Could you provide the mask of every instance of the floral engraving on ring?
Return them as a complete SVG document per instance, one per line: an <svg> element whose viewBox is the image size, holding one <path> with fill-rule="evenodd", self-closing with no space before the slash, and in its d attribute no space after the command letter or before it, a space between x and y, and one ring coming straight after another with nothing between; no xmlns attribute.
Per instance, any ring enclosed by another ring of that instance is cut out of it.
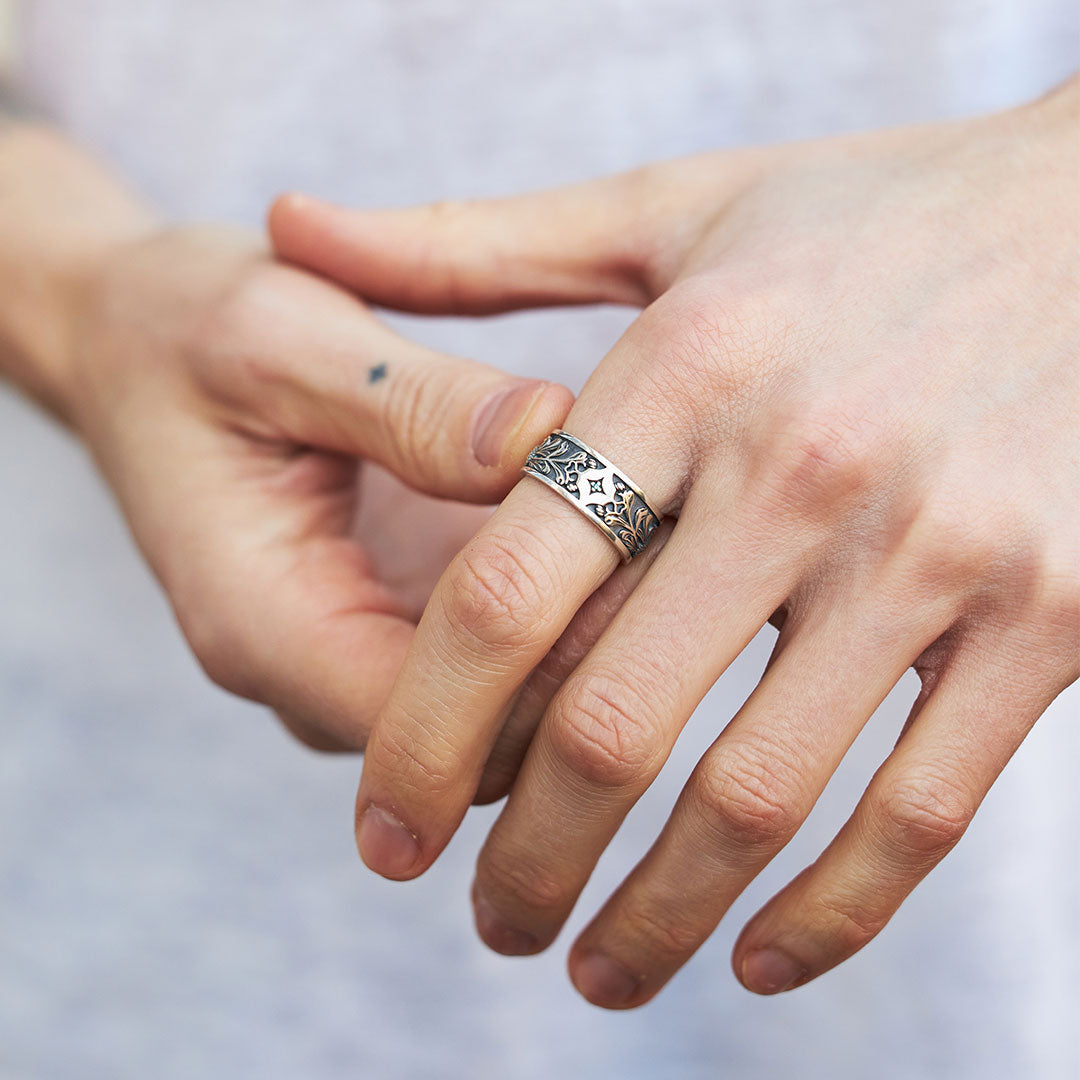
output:
<svg viewBox="0 0 1080 1080"><path fill-rule="evenodd" d="M659 520L646 503L617 475L613 476L616 495L614 501L603 504L590 506L591 511L612 530L632 555L639 553L647 545L652 534L659 525Z"/></svg>
<svg viewBox="0 0 1080 1080"><path fill-rule="evenodd" d="M525 468L549 478L573 496L580 497L579 477L582 472L603 469L602 463L564 436L555 433L549 436L531 452L526 462Z"/></svg>
<svg viewBox="0 0 1080 1080"><path fill-rule="evenodd" d="M604 524L631 558L643 550L660 522L658 517L627 481L571 438L560 433L553 433L531 452L525 464L525 469L547 479L565 491L583 509Z"/></svg>

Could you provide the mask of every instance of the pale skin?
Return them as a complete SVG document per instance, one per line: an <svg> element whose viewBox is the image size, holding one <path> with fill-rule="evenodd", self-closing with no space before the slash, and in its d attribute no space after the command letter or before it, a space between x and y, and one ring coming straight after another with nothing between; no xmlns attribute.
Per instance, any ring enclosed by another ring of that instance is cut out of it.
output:
<svg viewBox="0 0 1080 1080"><path fill-rule="evenodd" d="M348 293L308 273L275 263L258 236L224 226L174 228L163 222L85 152L47 129L0 109L0 372L71 427L98 462L199 661L219 685L273 707L295 736L319 750L360 750L397 670L432 586L449 560L514 483L527 450L566 414L573 396L565 388L537 380L522 380L471 361L441 355L395 335Z"/></svg>
<svg viewBox="0 0 1080 1080"><path fill-rule="evenodd" d="M658 840L571 947L570 976L590 1002L619 1009L649 1001L707 938L739 893L795 833L866 720L910 666L923 681L906 726L849 820L822 855L751 919L734 946L733 969L747 988L767 994L804 984L851 956L879 932L913 888L959 840L988 789L1052 699L1080 673L1080 213L1080 84L1075 80L1042 100L1006 113L955 123L689 158L603 181L522 198L388 213L357 213L300 198L279 202L270 221L278 252L380 303L415 311L477 313L543 304L621 302L645 311L597 368L563 425L619 465L669 519L660 542L626 568L597 528L538 482L525 477L455 558L435 588L368 745L357 801L357 843L368 866L391 879L412 879L433 864L473 799L510 795L479 857L473 897L480 936L501 953L536 953L552 943L615 829L655 777L700 698L770 617L782 628L763 679L699 763Z"/></svg>

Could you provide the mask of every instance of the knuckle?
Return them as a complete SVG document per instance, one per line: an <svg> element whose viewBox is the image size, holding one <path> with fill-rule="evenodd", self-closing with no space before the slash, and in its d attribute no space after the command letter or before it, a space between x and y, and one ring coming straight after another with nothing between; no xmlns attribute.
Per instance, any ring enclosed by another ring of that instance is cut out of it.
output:
<svg viewBox="0 0 1080 1080"><path fill-rule="evenodd" d="M873 818L887 846L903 858L935 861L945 855L960 839L976 812L971 799L951 783L938 778L907 778L887 784L877 795L872 805Z"/></svg>
<svg viewBox="0 0 1080 1080"><path fill-rule="evenodd" d="M663 297L648 308L639 321L649 338L652 380L662 394L670 394L699 425L698 439L702 448L715 444L718 438L745 435L767 447L776 443L776 433L798 426L803 411L776 422L773 416L756 437L751 424L781 373L790 366L792 355L811 356L823 350L828 335L827 320L792 320L790 313L804 308L784 287L748 286L740 268L733 265L724 269L694 272L676 282ZM828 415L806 433L810 448L842 460L839 450L833 450L835 419ZM700 408L703 392L711 402L723 401L723 410ZM811 456L810 465L814 468L820 458ZM794 468L803 462L796 456Z"/></svg>
<svg viewBox="0 0 1080 1080"><path fill-rule="evenodd" d="M266 696L255 669L248 656L246 645L234 629L198 604L184 605L176 604L175 609L180 628L204 674L215 684L228 692L250 700L264 701Z"/></svg>
<svg viewBox="0 0 1080 1080"><path fill-rule="evenodd" d="M449 576L444 608L452 626L485 646L516 649L535 643L555 583L542 557L529 549L534 539L521 530L501 535L488 534L467 546L458 556L455 571Z"/></svg>
<svg viewBox="0 0 1080 1080"><path fill-rule="evenodd" d="M1050 554L1044 559L1036 606L1036 613L1039 623L1046 626L1057 636L1064 639L1065 644L1076 663L1080 664L1076 646L1080 633L1080 561L1075 556Z"/></svg>
<svg viewBox="0 0 1080 1080"><path fill-rule="evenodd" d="M290 351L283 343L283 332L288 325L282 285L292 271L282 266L253 259L236 268L230 281L214 298L202 305L179 334L180 348L192 373L202 387L228 403L250 405L255 402L265 409L282 396L294 393L298 384L306 382L310 374L298 370L289 360Z"/></svg>
<svg viewBox="0 0 1080 1080"><path fill-rule="evenodd" d="M323 754L339 754L360 748L349 746L337 738L324 731L318 726L294 714L280 710L275 710L275 714L282 725L296 740L309 749Z"/></svg>
<svg viewBox="0 0 1080 1080"><path fill-rule="evenodd" d="M940 488L934 498L920 511L912 537L915 561L920 579L930 587L955 588L983 576L994 566L1007 560L1009 554L1004 534L976 491L950 493Z"/></svg>
<svg viewBox="0 0 1080 1080"><path fill-rule="evenodd" d="M578 679L556 698L548 732L549 744L559 763L591 785L607 788L637 787L655 771L663 735L656 715L627 676L613 676L593 671L585 678Z"/></svg>
<svg viewBox="0 0 1080 1080"><path fill-rule="evenodd" d="M754 299L730 297L724 281L713 275L701 275L680 280L641 316L641 329L651 342L649 380L658 399L675 401L691 418L701 414L700 399L706 389L711 399L722 398L728 418L753 396L769 367L761 339L769 333L763 328L771 318Z"/></svg>
<svg viewBox="0 0 1080 1080"><path fill-rule="evenodd" d="M272 324L280 292L278 287L282 269L272 263L253 260L237 269L228 283L190 325L187 342L190 350L199 357L231 357L248 353L252 340L264 341L266 325Z"/></svg>
<svg viewBox="0 0 1080 1080"><path fill-rule="evenodd" d="M1047 579L1048 609L1057 616L1065 627L1080 633L1080 574L1075 563L1072 563L1058 572L1049 572Z"/></svg>
<svg viewBox="0 0 1080 1080"><path fill-rule="evenodd" d="M694 797L706 820L724 837L738 846L753 851L768 850L782 846L796 831L801 820L800 795L786 775L788 770L774 760L771 753L744 745L725 747L722 752L709 757L695 775L691 788Z"/></svg>
<svg viewBox="0 0 1080 1080"><path fill-rule="evenodd" d="M237 665L234 661L223 659L220 653L205 653L195 652L196 657L205 675L216 685L227 692L251 701L265 702L267 696L262 687L261 682L253 672Z"/></svg>
<svg viewBox="0 0 1080 1080"><path fill-rule="evenodd" d="M831 512L866 490L880 477L886 456L883 452L884 431L877 413L872 408L834 403L803 410L798 418L777 424L774 416L769 422L771 448L764 456L767 472L766 489L782 507L817 514Z"/></svg>
<svg viewBox="0 0 1080 1080"><path fill-rule="evenodd" d="M663 164L647 164L609 178L605 182L613 205L637 211L624 216L621 222L621 244L612 250L606 266L627 288L626 300L643 309L669 286L673 272L671 266L670 238L657 229L648 209L664 198L670 185L668 168Z"/></svg>
<svg viewBox="0 0 1080 1080"><path fill-rule="evenodd" d="M470 221L475 212L475 204L462 200L440 200L427 205L425 227L415 234L419 252L418 264L424 268L424 274L411 274L409 280L402 283L408 293L421 298L425 288L435 287L447 301L446 306L452 309L468 307L470 298L483 283L484 267L472 259L444 257L447 251L470 252L470 244L456 242L466 238Z"/></svg>
<svg viewBox="0 0 1080 1080"><path fill-rule="evenodd" d="M459 782L459 775L444 749L418 739L405 737L400 728L383 723L377 726L367 749L368 766L371 771L386 777L399 793L403 790L425 796L449 796L455 793Z"/></svg>
<svg viewBox="0 0 1080 1080"><path fill-rule="evenodd" d="M433 484L439 479L437 464L443 457L438 452L446 427L447 415L451 407L451 396L435 385L434 372L429 368L413 368L402 364L395 377L386 383L387 389L381 400L381 419L380 430L385 439L385 449L389 460L408 466L418 482Z"/></svg>
<svg viewBox="0 0 1080 1080"><path fill-rule="evenodd" d="M485 896L497 898L501 906L516 910L522 909L555 919L567 905L566 891L556 878L544 872L519 853L489 851L483 858L478 875L478 881Z"/></svg>
<svg viewBox="0 0 1080 1080"><path fill-rule="evenodd" d="M634 943L635 952L646 957L669 957L678 960L694 952L701 943L701 935L696 927L688 924L686 916L675 915L665 906L656 906L651 904L635 903L619 914L619 936Z"/></svg>
<svg viewBox="0 0 1080 1080"><path fill-rule="evenodd" d="M863 947L877 935L886 923L888 918L852 898L838 896L827 893L816 897L816 903L823 914L831 946L842 956L850 955Z"/></svg>

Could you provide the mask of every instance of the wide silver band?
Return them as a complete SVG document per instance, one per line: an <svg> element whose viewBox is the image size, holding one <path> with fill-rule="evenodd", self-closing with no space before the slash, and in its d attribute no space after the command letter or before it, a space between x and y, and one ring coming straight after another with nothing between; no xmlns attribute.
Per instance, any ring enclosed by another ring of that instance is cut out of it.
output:
<svg viewBox="0 0 1080 1080"><path fill-rule="evenodd" d="M624 561L628 562L647 547L653 533L660 523L660 517L650 506L641 490L604 457L577 438L562 430L556 430L531 451L522 471L546 484L574 505L607 536L618 549Z"/></svg>

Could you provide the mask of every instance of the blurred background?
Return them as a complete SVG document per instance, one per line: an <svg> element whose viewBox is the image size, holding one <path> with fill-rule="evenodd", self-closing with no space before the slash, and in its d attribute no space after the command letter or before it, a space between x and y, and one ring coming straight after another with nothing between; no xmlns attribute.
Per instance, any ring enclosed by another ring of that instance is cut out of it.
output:
<svg viewBox="0 0 1080 1080"><path fill-rule="evenodd" d="M0 64L8 65L10 61L14 14L14 4L9 0L0 0Z"/></svg>
<svg viewBox="0 0 1080 1080"><path fill-rule="evenodd" d="M359 762L315 756L293 743L262 710L221 693L203 679L81 447L13 395L0 388L0 1078L448 1078L773 1078L1074 1078L1077 1073L1079 730L1076 686L1056 702L992 792L963 843L913 895L878 942L810 987L776 999L752 998L729 972L730 948L745 918L823 848L892 744L916 689L910 672L865 731L802 833L749 890L704 949L652 1005L631 1014L604 1014L576 997L562 969L571 937L652 840L693 762L757 682L773 635L763 631L703 704L666 771L613 843L566 933L546 956L526 960L495 957L474 938L467 899L473 859L495 810L473 811L447 856L419 882L399 887L365 873L355 854L350 822ZM120 168L170 216L259 223L270 197L296 187L351 203L378 205L513 191L597 174L675 153L973 113L1027 100L1076 68L1080 17L1072 0L758 3L747 0L503 4L492 0L273 0L24 0L0 0L0 43L19 79L61 125ZM631 317L623 310L515 315L485 322L393 319L416 338L523 372L542 370L577 387Z"/></svg>

